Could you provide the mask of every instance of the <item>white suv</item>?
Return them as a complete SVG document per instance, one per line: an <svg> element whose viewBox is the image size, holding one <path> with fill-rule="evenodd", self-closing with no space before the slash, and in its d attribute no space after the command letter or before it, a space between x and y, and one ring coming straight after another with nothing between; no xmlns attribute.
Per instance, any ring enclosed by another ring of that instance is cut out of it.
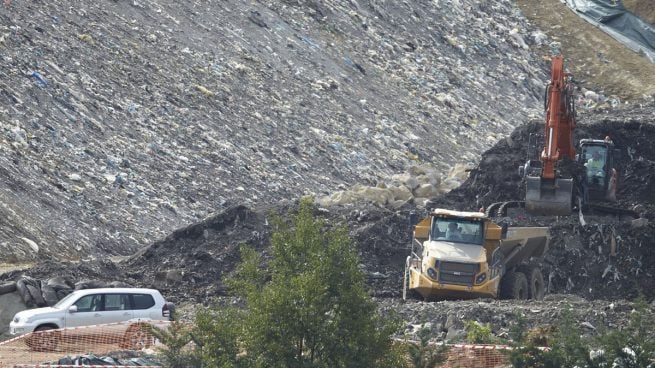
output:
<svg viewBox="0 0 655 368"><path fill-rule="evenodd" d="M144 320L170 320L174 305L165 301L159 291L153 289L135 288L100 288L92 289L76 290L62 299L52 307L39 308L22 311L16 314L10 325L10 334L19 335L34 331L42 331L54 329L127 321L135 319Z"/></svg>

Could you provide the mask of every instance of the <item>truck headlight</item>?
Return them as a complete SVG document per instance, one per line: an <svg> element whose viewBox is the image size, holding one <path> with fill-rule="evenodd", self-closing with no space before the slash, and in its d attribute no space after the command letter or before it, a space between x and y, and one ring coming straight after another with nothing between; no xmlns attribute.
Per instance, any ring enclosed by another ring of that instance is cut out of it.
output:
<svg viewBox="0 0 655 368"><path fill-rule="evenodd" d="M484 282L485 281L487 277L486 272L483 272L476 277L475 282L476 284L480 284Z"/></svg>
<svg viewBox="0 0 655 368"><path fill-rule="evenodd" d="M436 280L437 280L437 272L432 268L428 268L427 271L428 276L433 279Z"/></svg>
<svg viewBox="0 0 655 368"><path fill-rule="evenodd" d="M19 323L20 321L20 317L15 317L13 320L14 323Z"/></svg>

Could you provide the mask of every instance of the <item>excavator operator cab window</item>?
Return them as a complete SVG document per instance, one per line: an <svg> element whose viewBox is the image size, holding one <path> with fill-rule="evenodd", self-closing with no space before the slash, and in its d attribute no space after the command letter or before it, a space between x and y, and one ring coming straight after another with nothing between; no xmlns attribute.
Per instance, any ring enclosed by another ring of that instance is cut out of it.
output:
<svg viewBox="0 0 655 368"><path fill-rule="evenodd" d="M483 245L483 224L481 221L461 218L441 217L435 217L432 224L431 239L452 242Z"/></svg>
<svg viewBox="0 0 655 368"><path fill-rule="evenodd" d="M585 146L582 153L587 173L587 182L590 184L603 186L605 181L606 173L606 166L607 148L603 146Z"/></svg>

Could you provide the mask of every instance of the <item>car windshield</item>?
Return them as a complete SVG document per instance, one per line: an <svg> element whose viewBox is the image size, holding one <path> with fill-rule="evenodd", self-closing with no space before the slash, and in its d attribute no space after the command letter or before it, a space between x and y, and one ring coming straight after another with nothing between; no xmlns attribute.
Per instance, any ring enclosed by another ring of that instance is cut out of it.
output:
<svg viewBox="0 0 655 368"><path fill-rule="evenodd" d="M70 293L56 303L53 307L53 308L57 308L60 309L71 299L75 297L74 293Z"/></svg>
<svg viewBox="0 0 655 368"><path fill-rule="evenodd" d="M483 245L483 224L481 220L447 217L435 217L432 224L431 239L434 240L443 240L452 242Z"/></svg>

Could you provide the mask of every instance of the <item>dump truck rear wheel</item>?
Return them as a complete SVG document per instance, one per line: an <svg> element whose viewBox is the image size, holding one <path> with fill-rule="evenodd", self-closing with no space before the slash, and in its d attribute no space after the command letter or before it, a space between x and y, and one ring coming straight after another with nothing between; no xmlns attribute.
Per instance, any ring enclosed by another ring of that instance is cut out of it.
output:
<svg viewBox="0 0 655 368"><path fill-rule="evenodd" d="M544 299L545 289L545 284L542 273L539 267L533 266L523 266L519 268L519 271L525 274L527 279L528 285L528 295L529 299L540 300Z"/></svg>
<svg viewBox="0 0 655 368"><path fill-rule="evenodd" d="M501 281L501 291L500 289L501 298L506 299L519 299L523 300L528 298L528 282L526 277L524 273L511 271L505 275Z"/></svg>

